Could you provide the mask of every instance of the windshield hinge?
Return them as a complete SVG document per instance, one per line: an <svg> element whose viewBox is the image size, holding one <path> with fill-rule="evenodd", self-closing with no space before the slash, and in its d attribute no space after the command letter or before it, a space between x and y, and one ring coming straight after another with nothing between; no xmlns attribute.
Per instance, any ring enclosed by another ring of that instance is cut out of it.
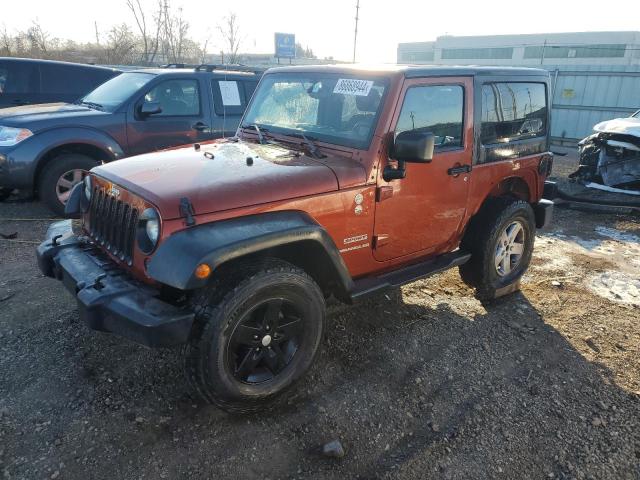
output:
<svg viewBox="0 0 640 480"><path fill-rule="evenodd" d="M181 216L185 218L185 222L187 226L193 226L196 222L194 216L194 211L193 207L191 203L187 197L181 197L180 202L179 211Z"/></svg>

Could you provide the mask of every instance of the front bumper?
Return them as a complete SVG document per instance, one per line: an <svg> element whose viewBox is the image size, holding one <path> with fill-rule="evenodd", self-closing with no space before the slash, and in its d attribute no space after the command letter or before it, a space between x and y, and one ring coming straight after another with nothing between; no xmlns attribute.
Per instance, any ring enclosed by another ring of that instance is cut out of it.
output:
<svg viewBox="0 0 640 480"><path fill-rule="evenodd" d="M71 219L52 224L47 233L46 240L37 247L38 266L44 275L61 280L65 286L77 299L81 318L93 329L113 333L150 347L164 347L182 344L187 341L194 319L194 313L163 301L157 297L159 292L155 289L127 277L121 268L106 257L95 247L80 237L73 235Z"/></svg>

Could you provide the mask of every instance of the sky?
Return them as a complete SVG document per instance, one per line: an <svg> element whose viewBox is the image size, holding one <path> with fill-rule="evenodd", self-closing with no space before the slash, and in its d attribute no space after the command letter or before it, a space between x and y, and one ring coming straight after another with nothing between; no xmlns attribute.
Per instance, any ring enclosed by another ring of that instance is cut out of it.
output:
<svg viewBox="0 0 640 480"><path fill-rule="evenodd" d="M544 0L526 1L468 0L425 1L394 0L390 1L360 0L360 9L356 59L361 62L395 63L398 42L430 41L441 35L495 35L500 34L640 30L640 0L611 0L607 2L588 0ZM208 52L220 52L222 43L216 27L231 10L237 15L243 38L240 51L254 53L273 53L273 32L294 33L301 44L310 47L319 58L330 57L348 61L352 59L356 0L208 0L170 0L173 7L181 6L190 25L190 36L199 43L210 37ZM105 34L113 24L127 22L133 26L133 19L126 7L125 0L22 0L18 3L8 0L1 0L0 29L4 24L9 32L28 28L35 18L53 36L83 42L92 41L95 37L94 21L98 24L98 30ZM155 0L140 0L152 10Z"/></svg>

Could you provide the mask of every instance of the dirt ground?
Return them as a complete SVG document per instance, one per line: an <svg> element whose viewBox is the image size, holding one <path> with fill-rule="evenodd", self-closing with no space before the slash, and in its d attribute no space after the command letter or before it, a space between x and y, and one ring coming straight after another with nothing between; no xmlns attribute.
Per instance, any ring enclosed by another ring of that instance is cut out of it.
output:
<svg viewBox="0 0 640 480"><path fill-rule="evenodd" d="M108 335L88 330L79 319L75 302L59 282L42 277L35 264L34 249L46 231L49 220L18 220L50 217L39 203L11 201L0 205L0 234L18 233L15 240L0 240L0 478L11 479L360 478L443 479L640 479L640 228L638 215L557 209L553 228L537 236L533 265L522 281L522 291L488 306L479 303L454 270L375 297L355 307L333 305L330 309L328 334L317 363L284 405L272 411L243 418L234 417L200 402L188 389L176 350L151 350ZM338 438L346 451L344 458L325 458L320 446ZM557 158L556 172L563 176L575 165L570 156Z"/></svg>

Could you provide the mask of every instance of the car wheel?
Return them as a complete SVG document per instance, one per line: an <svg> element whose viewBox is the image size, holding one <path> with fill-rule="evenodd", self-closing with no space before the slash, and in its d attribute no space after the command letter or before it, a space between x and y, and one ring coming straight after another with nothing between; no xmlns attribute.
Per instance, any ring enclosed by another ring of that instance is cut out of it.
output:
<svg viewBox="0 0 640 480"><path fill-rule="evenodd" d="M476 296L482 300L491 300L519 289L519 280L530 264L535 238L535 218L533 210L527 202L508 198L497 198L489 201L470 225L460 247L472 253L471 260L459 267L463 281L476 289Z"/></svg>
<svg viewBox="0 0 640 480"><path fill-rule="evenodd" d="M89 170L100 163L88 156L80 154L64 154L50 160L45 167L40 177L39 186L39 195L44 204L59 216L64 216L65 205L74 186L83 180Z"/></svg>
<svg viewBox="0 0 640 480"><path fill-rule="evenodd" d="M231 413L249 413L266 407L291 386L309 369L317 353L324 329L325 317L325 304L322 292L313 279L300 269L286 262L272 259L253 265L246 265L228 274L221 272L219 277L227 279L196 292L190 302L197 316L190 340L184 350L186 377L203 399Z"/></svg>

